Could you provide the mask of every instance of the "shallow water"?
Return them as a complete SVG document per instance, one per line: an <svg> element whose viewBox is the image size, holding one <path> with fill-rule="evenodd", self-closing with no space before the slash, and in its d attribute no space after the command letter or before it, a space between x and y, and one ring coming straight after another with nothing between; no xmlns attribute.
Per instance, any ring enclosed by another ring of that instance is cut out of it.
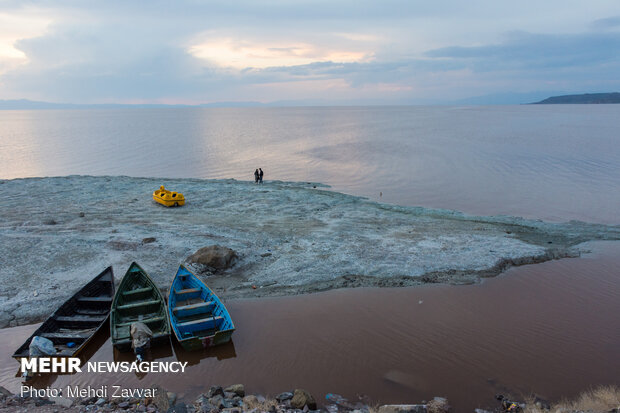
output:
<svg viewBox="0 0 620 413"><path fill-rule="evenodd" d="M305 387L321 400L327 392L340 393L352 400L365 393L373 402L418 402L439 395L447 397L457 411L471 411L478 406L495 406L493 395L500 392L518 397L534 392L552 400L574 395L596 384L618 384L620 333L618 286L620 279L620 243L591 243L594 253L581 258L555 261L512 269L500 277L485 280L482 284L458 287L441 285L412 288L339 290L296 297L229 301L227 305L236 322L233 343L211 351L186 353L176 346L152 351L161 360L181 360L191 362L185 375L148 374L140 378L132 374L97 374L81 373L71 376L50 377L38 382L39 386L61 387L73 383L84 385L122 384L131 387L145 387L159 383L190 401L213 384L244 383L248 392L274 395L295 387ZM0 385L18 391L19 379L13 378L18 364L10 359L10 354L36 326L23 326L0 331ZM104 334L93 346L96 352L90 361L121 360Z"/></svg>
<svg viewBox="0 0 620 413"><path fill-rule="evenodd" d="M511 215L557 221L576 219L592 222L620 224L620 137L617 133L620 105L525 105L521 106L459 107L378 107L159 109L0 111L0 178L35 176L60 176L74 174L253 179L252 172L259 166L265 170L267 180L322 182L333 186L335 190L402 205L452 209L479 215Z"/></svg>

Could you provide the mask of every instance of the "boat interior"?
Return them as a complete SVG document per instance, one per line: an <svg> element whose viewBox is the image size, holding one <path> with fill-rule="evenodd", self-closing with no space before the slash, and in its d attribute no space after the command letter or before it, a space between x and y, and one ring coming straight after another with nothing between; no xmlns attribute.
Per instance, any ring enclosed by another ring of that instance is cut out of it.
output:
<svg viewBox="0 0 620 413"><path fill-rule="evenodd" d="M41 336L52 341L57 351L57 356L72 356L84 345L107 319L114 294L113 274L110 267L101 275L89 283L80 291L61 306L51 317L47 319L17 351L13 357L28 357L30 343L33 336Z"/></svg>
<svg viewBox="0 0 620 413"><path fill-rule="evenodd" d="M167 322L164 303L157 288L139 268L131 268L129 274L124 279L119 289L116 306L112 314L114 327L113 336L114 340L130 340L130 328L132 323L139 321L143 323L149 327L153 333L153 337L157 337L161 335L168 335Z"/></svg>
<svg viewBox="0 0 620 413"><path fill-rule="evenodd" d="M222 308L218 305L209 290L203 288L196 279L188 275L181 275L175 278L169 299L169 304L172 309L172 324L176 330L177 336L181 340L197 337L206 337L214 335L218 331L224 329L227 321L222 312Z"/></svg>

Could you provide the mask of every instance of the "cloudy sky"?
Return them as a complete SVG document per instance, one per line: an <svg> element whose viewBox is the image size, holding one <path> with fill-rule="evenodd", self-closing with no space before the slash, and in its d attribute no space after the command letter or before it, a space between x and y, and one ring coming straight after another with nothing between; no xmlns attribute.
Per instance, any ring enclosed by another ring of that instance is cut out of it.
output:
<svg viewBox="0 0 620 413"><path fill-rule="evenodd" d="M444 103L475 96L518 93L571 93L620 91L620 0L522 0L518 1L486 0L391 1L337 0L145 1L114 0L98 1L66 0L46 1L0 0L0 99L26 99L57 102L90 103L201 103L228 101L323 101L335 103Z"/></svg>

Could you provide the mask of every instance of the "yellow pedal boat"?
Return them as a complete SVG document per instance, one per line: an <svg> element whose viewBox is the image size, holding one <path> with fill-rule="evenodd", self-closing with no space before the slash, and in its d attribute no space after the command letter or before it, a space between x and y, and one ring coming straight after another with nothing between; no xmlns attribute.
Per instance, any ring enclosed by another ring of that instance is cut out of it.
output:
<svg viewBox="0 0 620 413"><path fill-rule="evenodd" d="M166 190L162 184L158 190L154 191L153 196L153 200L167 207L180 206L185 205L185 200L184 195L180 193Z"/></svg>

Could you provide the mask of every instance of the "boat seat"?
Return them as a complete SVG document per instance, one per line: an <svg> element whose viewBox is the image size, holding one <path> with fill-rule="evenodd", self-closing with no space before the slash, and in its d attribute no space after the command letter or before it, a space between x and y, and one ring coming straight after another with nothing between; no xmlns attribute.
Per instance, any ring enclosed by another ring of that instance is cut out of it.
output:
<svg viewBox="0 0 620 413"><path fill-rule="evenodd" d="M139 288L127 291L124 291L122 292L123 296L127 297L131 297L131 296L148 292L152 291L152 287L142 287L144 288Z"/></svg>
<svg viewBox="0 0 620 413"><path fill-rule="evenodd" d="M164 316L158 316L152 318L140 320L136 320L129 322L121 323L117 323L116 325L117 329L119 327L123 327L132 326L130 325L137 322L141 322L145 324L152 324L166 320Z"/></svg>
<svg viewBox="0 0 620 413"><path fill-rule="evenodd" d="M186 289L176 290L174 291L176 295L182 295L196 293L202 291L198 288L188 288L190 289Z"/></svg>
<svg viewBox="0 0 620 413"><path fill-rule="evenodd" d="M112 301L112 297L108 296L97 296L91 297L81 296L78 298L78 302L85 303L100 303L98 302L105 303L111 303Z"/></svg>
<svg viewBox="0 0 620 413"><path fill-rule="evenodd" d="M107 318L107 315L96 316L94 315L77 315L75 316L58 316L54 317L56 321L61 322L66 322L87 323L99 323L103 321Z"/></svg>
<svg viewBox="0 0 620 413"><path fill-rule="evenodd" d="M188 312L193 310L197 310L209 311L210 308L214 306L215 303L213 301L209 301L207 302L203 302L192 304L174 307L173 309L173 313L176 314L182 312Z"/></svg>
<svg viewBox="0 0 620 413"><path fill-rule="evenodd" d="M158 300L150 300L146 301L141 301L133 303L118 306L117 309L122 310L134 309L142 307L146 307L160 303L160 301Z"/></svg>
<svg viewBox="0 0 620 413"><path fill-rule="evenodd" d="M209 324L217 325L220 320L224 320L222 316L218 316L214 317L211 317L199 319L191 321L183 322L177 324L177 328L186 328L190 330L195 330L206 329ZM214 327L209 327L212 328Z"/></svg>

